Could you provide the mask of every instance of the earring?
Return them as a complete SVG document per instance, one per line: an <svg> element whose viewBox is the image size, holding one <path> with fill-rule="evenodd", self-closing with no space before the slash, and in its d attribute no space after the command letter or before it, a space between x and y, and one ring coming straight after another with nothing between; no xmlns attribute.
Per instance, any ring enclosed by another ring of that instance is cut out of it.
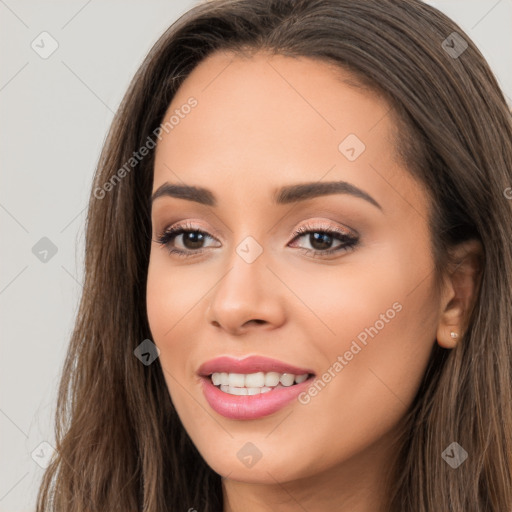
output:
<svg viewBox="0 0 512 512"><path fill-rule="evenodd" d="M456 332L452 331L451 330L450 335L452 339L456 339L458 336L458 334Z"/></svg>

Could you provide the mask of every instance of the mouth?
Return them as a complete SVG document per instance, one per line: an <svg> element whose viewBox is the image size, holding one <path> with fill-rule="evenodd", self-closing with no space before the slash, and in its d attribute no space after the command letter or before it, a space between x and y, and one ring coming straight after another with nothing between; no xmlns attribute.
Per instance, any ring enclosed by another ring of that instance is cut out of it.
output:
<svg viewBox="0 0 512 512"><path fill-rule="evenodd" d="M311 385L315 374L282 374L275 372L260 372L249 374L238 374L223 372L215 372L206 376L201 376L202 390L205 398L211 408L219 414L229 419L236 420L255 420L276 413L285 407L297 401L297 397ZM264 383L274 384L279 377L278 383L273 386L258 386L252 385ZM228 384L213 384L219 381L226 382L226 376ZM244 386L232 386L229 382L236 384L244 384ZM300 382L294 382L297 377ZM285 384L281 383L281 378Z"/></svg>
<svg viewBox="0 0 512 512"><path fill-rule="evenodd" d="M240 373L216 372L210 374L206 376L216 388L225 393L238 396L249 395L257 395L266 393L279 389L292 387L302 383L315 376L308 372L299 374L287 373L281 373L273 371L267 372L260 372L244 374Z"/></svg>
<svg viewBox="0 0 512 512"><path fill-rule="evenodd" d="M227 418L235 420L253 420L267 416L277 412L293 402L296 398L310 386L315 377L315 373L310 369L295 366L282 361L257 355L251 355L243 359L227 356L221 356L203 363L197 371L201 381L203 394L210 407L219 414Z"/></svg>

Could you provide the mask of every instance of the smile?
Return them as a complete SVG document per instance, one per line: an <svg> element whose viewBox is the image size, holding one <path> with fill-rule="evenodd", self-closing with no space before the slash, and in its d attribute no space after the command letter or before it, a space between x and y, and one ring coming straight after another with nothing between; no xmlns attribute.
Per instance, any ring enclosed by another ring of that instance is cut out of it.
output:
<svg viewBox="0 0 512 512"><path fill-rule="evenodd" d="M284 387L289 387L303 382L312 375L307 373L296 375L289 373L267 372L268 373L260 372L248 374L219 372L209 375L214 386L215 386L223 392L233 395L253 395L270 392L274 389L280 389Z"/></svg>

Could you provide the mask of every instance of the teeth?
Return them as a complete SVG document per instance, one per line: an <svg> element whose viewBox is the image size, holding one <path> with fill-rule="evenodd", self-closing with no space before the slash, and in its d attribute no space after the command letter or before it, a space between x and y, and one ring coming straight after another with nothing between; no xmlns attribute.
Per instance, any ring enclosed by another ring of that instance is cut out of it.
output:
<svg viewBox="0 0 512 512"><path fill-rule="evenodd" d="M220 385L221 391L234 395L249 395L262 394L268 392L273 389L269 387L247 387L249 388L243 387L234 387L227 385Z"/></svg>
<svg viewBox="0 0 512 512"><path fill-rule="evenodd" d="M235 395L251 395L263 393L270 391L274 388L288 387L296 383L298 384L303 382L307 379L309 374L294 375L289 373L280 374L276 372L260 372L249 374L245 374L221 372L216 372L211 375L211 379L214 385L220 387L221 391Z"/></svg>
<svg viewBox="0 0 512 512"><path fill-rule="evenodd" d="M243 374L233 373L229 373L229 386L234 387L244 387L245 385L245 375Z"/></svg>
<svg viewBox="0 0 512 512"><path fill-rule="evenodd" d="M308 375L309 374L305 374L301 375L295 376L295 383L297 383L298 384L303 382L307 379Z"/></svg>
<svg viewBox="0 0 512 512"><path fill-rule="evenodd" d="M249 388L262 387L265 385L265 375L263 372L260 372L256 373L245 375L245 381L244 386Z"/></svg>
<svg viewBox="0 0 512 512"><path fill-rule="evenodd" d="M247 395L251 395L260 394L264 388L263 387L248 387L247 390ZM270 388L266 388L264 389L268 389L270 392Z"/></svg>
<svg viewBox="0 0 512 512"><path fill-rule="evenodd" d="M284 386L290 386L294 384L295 377L293 374L289 374L285 373L280 376L280 383Z"/></svg>
<svg viewBox="0 0 512 512"><path fill-rule="evenodd" d="M265 386L274 387L278 385L279 384L280 374L276 372L268 372L265 376Z"/></svg>
<svg viewBox="0 0 512 512"><path fill-rule="evenodd" d="M248 393L248 389L244 387L237 387L229 385L228 387L228 391L226 391L230 394L239 395L247 395Z"/></svg>

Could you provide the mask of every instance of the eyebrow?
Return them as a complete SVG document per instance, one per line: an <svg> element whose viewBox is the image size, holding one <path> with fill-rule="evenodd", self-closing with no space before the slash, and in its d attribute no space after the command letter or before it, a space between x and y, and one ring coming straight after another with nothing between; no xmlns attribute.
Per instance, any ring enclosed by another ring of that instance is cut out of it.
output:
<svg viewBox="0 0 512 512"><path fill-rule="evenodd" d="M273 198L274 203L279 205L294 203L321 196L333 194L346 194L363 199L381 210L381 205L371 196L366 192L352 184L344 181L334 181L330 182L312 182L286 186L274 191ZM174 184L166 182L157 189L152 195L150 200L152 205L158 197L167 196L187 200L214 207L217 206L217 199L211 191L202 187Z"/></svg>

